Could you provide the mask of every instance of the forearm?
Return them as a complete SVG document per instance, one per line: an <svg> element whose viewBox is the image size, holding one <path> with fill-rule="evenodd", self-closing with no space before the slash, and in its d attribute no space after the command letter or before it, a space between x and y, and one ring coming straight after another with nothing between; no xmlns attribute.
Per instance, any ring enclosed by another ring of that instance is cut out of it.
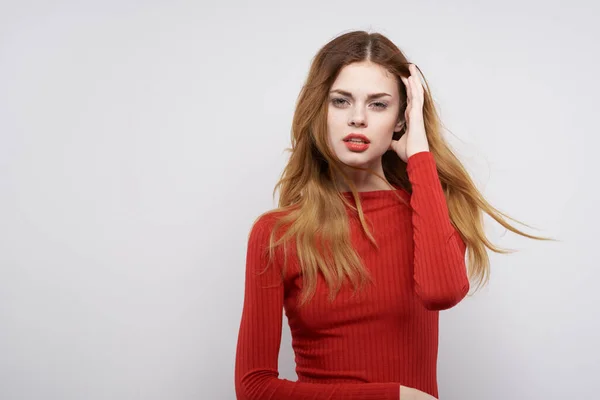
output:
<svg viewBox="0 0 600 400"><path fill-rule="evenodd" d="M295 382L284 379L277 379L277 371L254 370L246 375L236 382L237 399L250 400L299 400L303 399L320 400L400 400L400 383L388 383L326 384Z"/></svg>
<svg viewBox="0 0 600 400"><path fill-rule="evenodd" d="M468 293L469 285L464 256L466 249L465 245L459 233L453 226L451 222L445 197L437 172L432 153L426 152L414 154L409 160L407 170L412 187L411 199L414 247L414 272L415 290L427 308L439 310L450 308L459 302Z"/></svg>

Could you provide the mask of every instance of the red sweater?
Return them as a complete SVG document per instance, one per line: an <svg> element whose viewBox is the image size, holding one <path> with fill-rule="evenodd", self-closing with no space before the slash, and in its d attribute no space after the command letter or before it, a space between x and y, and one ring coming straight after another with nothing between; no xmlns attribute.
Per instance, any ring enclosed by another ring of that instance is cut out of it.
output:
<svg viewBox="0 0 600 400"><path fill-rule="evenodd" d="M298 294L303 286L297 262L291 259L281 284L281 260L261 275L266 261L262 251L267 244L274 216L265 216L258 220L251 230L247 252L244 302L236 354L235 383L237 398L247 400L294 400L299 399L326 400L399 400L399 385L416 388L437 397L438 310L448 309L462 300L470 288L465 265L465 244L450 222L448 210L432 153L425 151L410 156L407 165L407 173L412 186L412 195L402 189L361 192L360 196L366 217L379 247L378 251L361 232L359 222L351 219L351 240L373 278L363 291L354 296L351 284L345 284L331 304L328 300L328 289L322 276L318 276L316 294L304 308L298 308ZM297 382L278 378L278 360L284 308L290 327L296 364ZM395 197L394 191L409 201L412 211Z"/></svg>

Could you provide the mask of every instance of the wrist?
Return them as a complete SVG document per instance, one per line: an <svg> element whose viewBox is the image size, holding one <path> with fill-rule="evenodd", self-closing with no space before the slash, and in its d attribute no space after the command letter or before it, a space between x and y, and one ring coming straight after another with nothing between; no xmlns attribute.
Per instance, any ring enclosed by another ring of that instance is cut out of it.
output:
<svg viewBox="0 0 600 400"><path fill-rule="evenodd" d="M407 151L407 158L410 158L411 156L421 152L428 152L430 151L428 146L424 146L420 147L412 148L410 152Z"/></svg>

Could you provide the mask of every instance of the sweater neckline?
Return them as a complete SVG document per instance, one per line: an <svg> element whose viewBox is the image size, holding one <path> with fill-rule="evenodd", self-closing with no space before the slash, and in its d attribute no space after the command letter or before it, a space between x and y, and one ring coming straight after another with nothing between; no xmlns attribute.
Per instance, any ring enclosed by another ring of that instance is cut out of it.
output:
<svg viewBox="0 0 600 400"><path fill-rule="evenodd" d="M404 203L397 197L399 196L408 202L410 199L410 193L405 189L394 184L394 189L385 189L357 192L359 198L364 212L372 211L384 208L388 208L393 206L404 205ZM354 205L354 201L351 191L344 191L340 193L347 198Z"/></svg>
<svg viewBox="0 0 600 400"><path fill-rule="evenodd" d="M381 189L365 191L361 191L357 192L359 195L367 197L373 196L377 196L381 195L386 194L389 192L393 193L394 192L398 193L398 192L402 191L406 192L406 190L400 186L395 184L390 184L392 185L394 189ZM350 191L342 191L341 193L345 195L352 196L352 192Z"/></svg>

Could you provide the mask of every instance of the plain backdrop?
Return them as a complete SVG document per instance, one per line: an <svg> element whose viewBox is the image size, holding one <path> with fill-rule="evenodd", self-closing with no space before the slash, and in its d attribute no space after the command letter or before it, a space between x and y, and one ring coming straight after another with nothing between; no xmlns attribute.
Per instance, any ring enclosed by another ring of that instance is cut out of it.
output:
<svg viewBox="0 0 600 400"><path fill-rule="evenodd" d="M340 33L358 29L386 34L424 71L446 128L446 136L488 200L500 210L532 227L526 231L557 238L561 242L538 242L514 235L487 217L485 226L493 243L519 251L509 255L491 254L491 284L440 316L439 398L450 400L507 400L590 399L598 397L600 301L598 255L599 220L598 95L600 91L597 17L600 7L595 1L324 1L193 2L171 1L0 1L0 399L9 400L234 399L234 357L242 306L247 235L255 217L277 204L271 193L286 161L294 104L313 57L320 47ZM280 355L280 377L296 380L286 319Z"/></svg>

